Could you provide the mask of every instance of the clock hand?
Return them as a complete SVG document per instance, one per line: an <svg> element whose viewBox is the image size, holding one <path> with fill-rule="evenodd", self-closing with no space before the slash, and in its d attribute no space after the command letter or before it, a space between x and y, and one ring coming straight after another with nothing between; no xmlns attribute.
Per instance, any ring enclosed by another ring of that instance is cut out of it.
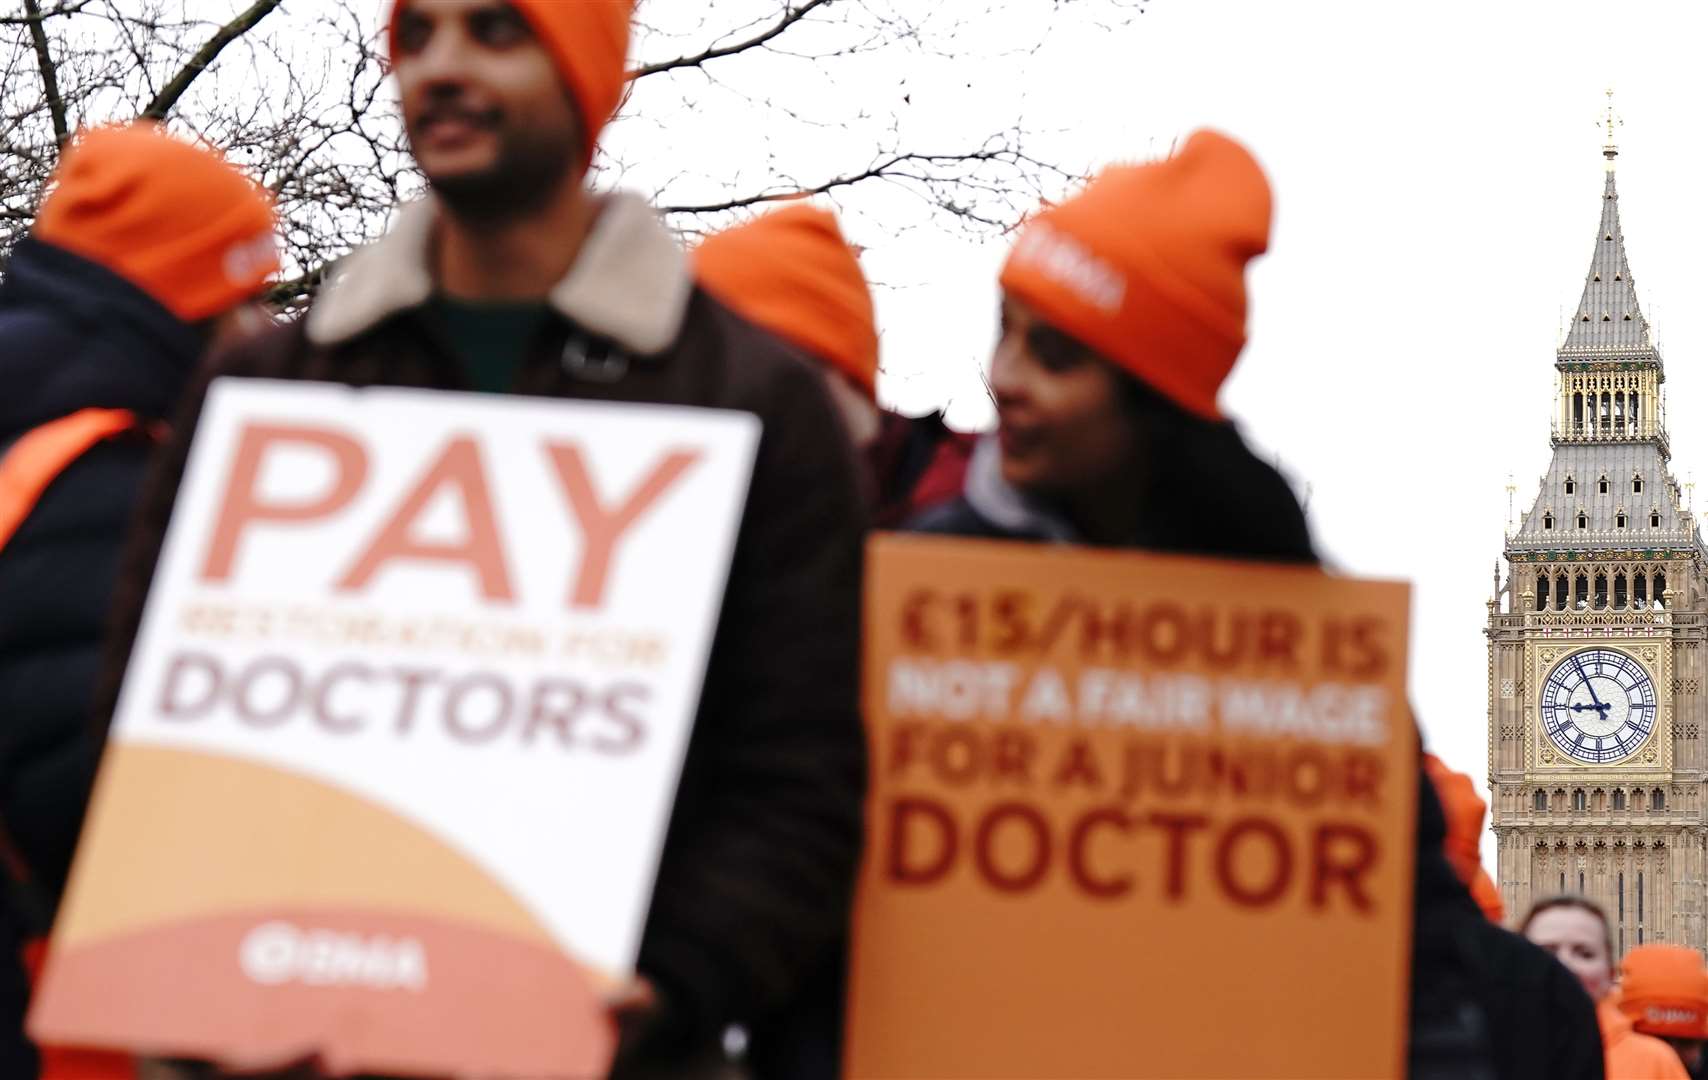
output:
<svg viewBox="0 0 1708 1080"><path fill-rule="evenodd" d="M1601 704L1593 688L1593 679L1583 670L1581 658L1576 661L1577 670L1584 680L1584 687L1589 693L1596 706L1599 707Z"/></svg>

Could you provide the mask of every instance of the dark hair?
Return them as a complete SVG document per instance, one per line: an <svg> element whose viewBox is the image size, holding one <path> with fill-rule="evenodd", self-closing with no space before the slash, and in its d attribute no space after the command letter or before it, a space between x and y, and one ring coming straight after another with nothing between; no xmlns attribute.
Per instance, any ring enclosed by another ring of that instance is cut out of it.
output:
<svg viewBox="0 0 1708 1080"><path fill-rule="evenodd" d="M1614 956L1613 937L1608 918L1602 907L1593 901L1579 895L1556 895L1536 901L1529 910L1519 926L1520 934L1527 936L1528 928L1539 915L1547 911L1559 909L1580 910L1596 918L1602 925L1609 967L1613 966Z"/></svg>
<svg viewBox="0 0 1708 1080"><path fill-rule="evenodd" d="M1296 563L1318 563L1305 515L1286 480L1275 469L1252 454L1234 424L1191 414L1143 381L1114 366L1122 407L1137 431L1141 500L1145 509L1139 546L1160 551Z"/></svg>

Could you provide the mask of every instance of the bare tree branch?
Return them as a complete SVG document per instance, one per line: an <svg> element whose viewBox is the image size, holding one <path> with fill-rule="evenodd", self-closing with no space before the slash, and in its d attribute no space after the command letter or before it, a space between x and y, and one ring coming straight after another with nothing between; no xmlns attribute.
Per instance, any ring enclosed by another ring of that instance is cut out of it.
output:
<svg viewBox="0 0 1708 1080"><path fill-rule="evenodd" d="M142 116L163 121L196 80L228 45L252 29L280 5L281 0L257 0L252 6L221 28L188 62L143 111Z"/></svg>
<svg viewBox="0 0 1708 1080"><path fill-rule="evenodd" d="M62 146L69 136L68 123L64 101L59 87L56 67L53 60L38 0L25 0L26 19L41 76L45 98L51 115L56 142Z"/></svg>
<svg viewBox="0 0 1708 1080"><path fill-rule="evenodd" d="M26 14L22 16L10 15L0 16L0 25L28 25L52 18L79 13L95 0L63 0L58 6L40 13L38 3L26 2Z"/></svg>
<svg viewBox="0 0 1708 1080"><path fill-rule="evenodd" d="M682 69L700 67L713 60L730 57L764 45L778 37L816 8L835 2L835 0L807 0L798 7L785 7L783 16L773 25L754 37L728 45L709 48L698 54L646 65L630 72L628 77L631 82L649 76Z"/></svg>

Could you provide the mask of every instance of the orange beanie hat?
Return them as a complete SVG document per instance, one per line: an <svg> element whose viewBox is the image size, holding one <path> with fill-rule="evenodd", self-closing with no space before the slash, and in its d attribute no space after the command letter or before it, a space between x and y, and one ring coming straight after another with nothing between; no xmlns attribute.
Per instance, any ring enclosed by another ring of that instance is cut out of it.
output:
<svg viewBox="0 0 1708 1080"><path fill-rule="evenodd" d="M96 262L130 281L187 323L212 317L257 294L279 266L272 201L261 189L212 150L184 142L151 122L140 123L93 129L81 135L64 153L53 177L53 189L41 205L32 231L35 238Z"/></svg>
<svg viewBox="0 0 1708 1080"><path fill-rule="evenodd" d="M1470 776L1452 770L1434 754L1424 754L1424 772L1429 778L1443 807L1447 828L1444 846L1446 856L1456 875L1470 890L1473 898L1490 920L1499 923L1504 919L1504 906L1495 886L1481 866L1480 843L1487 805L1477 794Z"/></svg>
<svg viewBox="0 0 1708 1080"><path fill-rule="evenodd" d="M586 129L588 157L602 130L620 104L626 87L626 64L634 0L508 0L527 21L552 58L577 106ZM393 7L389 25L392 56L396 56L397 17L407 4L400 0Z"/></svg>
<svg viewBox="0 0 1708 1080"><path fill-rule="evenodd" d="M1622 961L1619 1006L1638 1031L1650 1035L1688 1039L1708 1038L1708 973L1701 954L1693 949L1676 945L1652 944L1638 947L1627 953Z"/></svg>
<svg viewBox="0 0 1708 1080"><path fill-rule="evenodd" d="M879 342L872 296L854 250L848 245L832 212L802 204L793 204L707 238L695 251L696 275L705 289L736 312L841 371L875 400Z"/></svg>
<svg viewBox="0 0 1708 1080"><path fill-rule="evenodd" d="M1185 409L1206 418L1219 419L1217 395L1245 342L1246 304L1244 273L1247 262L1267 249L1271 217L1271 193L1263 172L1243 146L1220 134L1200 130L1172 158L1149 165L1108 167L1074 198L1038 213L1024 228L1002 272L1001 284L1008 293L1037 310L1045 321L1129 371Z"/></svg>

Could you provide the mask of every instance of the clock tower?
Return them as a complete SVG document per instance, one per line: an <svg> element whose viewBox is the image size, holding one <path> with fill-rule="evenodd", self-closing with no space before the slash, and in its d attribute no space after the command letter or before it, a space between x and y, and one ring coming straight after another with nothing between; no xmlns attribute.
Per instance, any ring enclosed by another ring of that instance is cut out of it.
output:
<svg viewBox="0 0 1708 1080"><path fill-rule="evenodd" d="M1704 783L1708 776L1703 730L1708 720L1708 679L1703 646L1708 630L1708 553L1672 472L1663 400L1664 366L1638 300L1621 230L1610 125L1603 196L1587 278L1567 336L1557 352L1552 460L1535 500L1504 548L1508 573L1488 605L1489 762L1499 886L1509 914L1518 920L1535 900L1562 893L1585 895L1608 912L1617 956L1647 941L1707 948Z"/></svg>

